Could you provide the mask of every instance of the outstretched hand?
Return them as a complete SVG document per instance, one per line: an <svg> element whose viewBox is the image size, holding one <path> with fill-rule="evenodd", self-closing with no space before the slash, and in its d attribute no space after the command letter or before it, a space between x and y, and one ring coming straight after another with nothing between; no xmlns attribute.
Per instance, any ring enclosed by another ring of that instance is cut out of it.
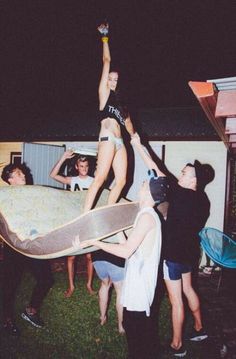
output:
<svg viewBox="0 0 236 359"><path fill-rule="evenodd" d="M107 22L106 24L102 23L99 27L98 25L98 28L97 28L101 35L106 36L108 35L109 29L109 25Z"/></svg>

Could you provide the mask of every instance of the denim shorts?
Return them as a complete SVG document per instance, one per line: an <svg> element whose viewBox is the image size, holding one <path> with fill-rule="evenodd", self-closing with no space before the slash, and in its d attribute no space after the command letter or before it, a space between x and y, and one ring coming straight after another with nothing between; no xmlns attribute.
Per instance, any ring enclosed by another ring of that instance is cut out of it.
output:
<svg viewBox="0 0 236 359"><path fill-rule="evenodd" d="M97 274L100 279L103 280L107 278L110 278L112 282L118 282L124 280L124 268L122 267L117 266L109 262L105 261L94 261L93 264Z"/></svg>
<svg viewBox="0 0 236 359"><path fill-rule="evenodd" d="M188 265L177 263L165 260L164 259L163 266L164 280L178 280L182 278L182 274L192 272L192 267Z"/></svg>

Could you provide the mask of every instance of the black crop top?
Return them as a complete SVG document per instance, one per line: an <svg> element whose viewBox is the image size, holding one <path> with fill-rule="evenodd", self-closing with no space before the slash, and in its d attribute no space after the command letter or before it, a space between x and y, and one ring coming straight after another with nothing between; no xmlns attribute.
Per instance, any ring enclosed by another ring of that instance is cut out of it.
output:
<svg viewBox="0 0 236 359"><path fill-rule="evenodd" d="M114 118L119 124L125 126L125 118L122 112L122 110L121 106L117 104L117 102L114 91L110 91L110 94L108 99L104 108L101 112L101 122L104 118L111 117L109 118Z"/></svg>

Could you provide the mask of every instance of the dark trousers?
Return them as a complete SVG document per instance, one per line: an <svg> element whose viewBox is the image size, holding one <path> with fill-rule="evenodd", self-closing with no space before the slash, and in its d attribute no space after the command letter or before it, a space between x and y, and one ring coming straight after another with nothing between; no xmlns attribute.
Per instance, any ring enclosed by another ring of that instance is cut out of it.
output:
<svg viewBox="0 0 236 359"><path fill-rule="evenodd" d="M20 254L12 249L8 246L4 244L3 259L3 277L2 290L3 312L3 318L14 318L14 307L16 292L16 290L21 280L22 275L24 270L28 269L32 274L36 282L35 286L33 290L31 298L29 302L29 306L34 308L38 311L43 301L49 290L52 286L54 282L52 274L49 260L43 260L30 258Z"/></svg>
<svg viewBox="0 0 236 359"><path fill-rule="evenodd" d="M150 310L150 317L147 317L145 312L136 312L128 311L124 307L123 320L123 325L126 332L126 336L128 347L128 353L129 351L128 359L158 359L160 356L159 326L159 316L161 303L164 297L166 292L166 288L164 283L163 274L163 261L161 257L159 265L157 282L154 295L153 301Z"/></svg>
<svg viewBox="0 0 236 359"><path fill-rule="evenodd" d="M156 322L152 316L148 317L146 316L146 312L129 311L124 308L123 319L123 325L125 330L128 347L128 359L158 359L157 346L157 333Z"/></svg>

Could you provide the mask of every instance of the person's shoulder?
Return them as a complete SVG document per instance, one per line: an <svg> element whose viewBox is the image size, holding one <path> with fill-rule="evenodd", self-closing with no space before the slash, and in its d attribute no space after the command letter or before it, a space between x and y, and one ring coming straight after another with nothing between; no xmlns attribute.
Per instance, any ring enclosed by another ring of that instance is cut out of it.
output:
<svg viewBox="0 0 236 359"><path fill-rule="evenodd" d="M177 181L173 181L171 185L170 186L170 197L171 199L176 198L180 197L178 196L183 196L183 198L184 198L190 194L191 194L189 189L187 189L179 185Z"/></svg>
<svg viewBox="0 0 236 359"><path fill-rule="evenodd" d="M67 178L70 178L71 181L77 181L81 178L78 176L72 176Z"/></svg>
<svg viewBox="0 0 236 359"><path fill-rule="evenodd" d="M82 182L91 184L94 179L94 177L88 176L85 178L81 179Z"/></svg>
<svg viewBox="0 0 236 359"><path fill-rule="evenodd" d="M196 192L194 189L183 187L179 185L178 184L176 190L183 193L181 194L184 194L189 197L196 197L197 190Z"/></svg>
<svg viewBox="0 0 236 359"><path fill-rule="evenodd" d="M87 181L91 179L89 178L94 179L92 177L88 176L85 178L81 178L80 176L77 176L73 177L74 180L80 182L87 182Z"/></svg>
<svg viewBox="0 0 236 359"><path fill-rule="evenodd" d="M196 195L199 201L200 202L204 204L210 204L210 201L205 191L195 191L197 192Z"/></svg>
<svg viewBox="0 0 236 359"><path fill-rule="evenodd" d="M177 185L176 189L173 193L173 197L175 202L179 202L178 206L184 206L191 207L193 202L194 203L197 202L197 196L196 191L193 190L188 188L183 187L179 185Z"/></svg>
<svg viewBox="0 0 236 359"><path fill-rule="evenodd" d="M182 187L178 184L178 181L175 177L171 176L167 176L168 181L170 190L170 193L175 192L179 190L181 190Z"/></svg>
<svg viewBox="0 0 236 359"><path fill-rule="evenodd" d="M141 210L139 214L139 218L138 218L141 224L146 224L150 225L155 224L156 220L160 219L158 215L153 208L146 208L142 210Z"/></svg>

